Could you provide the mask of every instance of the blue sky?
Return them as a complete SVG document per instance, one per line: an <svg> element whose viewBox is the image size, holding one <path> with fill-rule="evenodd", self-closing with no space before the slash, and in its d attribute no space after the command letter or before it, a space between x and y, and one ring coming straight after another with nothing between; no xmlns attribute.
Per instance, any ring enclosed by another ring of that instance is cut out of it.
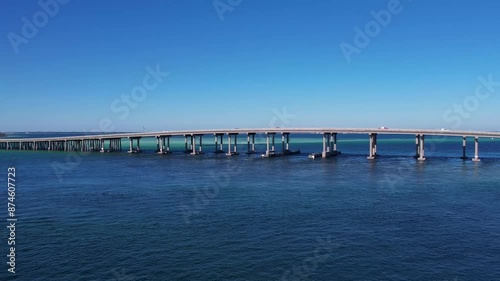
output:
<svg viewBox="0 0 500 281"><path fill-rule="evenodd" d="M389 0L327 1L229 0L99 1L41 0L49 6L47 13L37 1L6 0L0 3L0 76L0 131L87 131L105 129L116 131L166 130L195 128L292 127L363 127L438 128L500 130L500 85L484 87L480 97L475 93L480 77L500 82L500 39L498 35L500 2L492 0L474 1ZM122 97L144 89L143 79L148 81L150 90L131 103L122 102ZM158 80L149 77L148 67L157 68L170 74ZM356 45L357 27L370 39L366 46ZM347 60L340 46L343 42L358 49ZM391 20L377 21L371 12L388 12ZM23 28L29 31L23 17L38 30L23 34ZM366 34L366 26L373 28L370 35Z"/></svg>

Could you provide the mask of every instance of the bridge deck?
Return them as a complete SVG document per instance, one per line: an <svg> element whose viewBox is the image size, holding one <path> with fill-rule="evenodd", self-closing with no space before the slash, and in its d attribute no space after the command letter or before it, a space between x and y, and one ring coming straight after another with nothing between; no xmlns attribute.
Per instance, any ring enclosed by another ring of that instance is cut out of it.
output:
<svg viewBox="0 0 500 281"><path fill-rule="evenodd" d="M444 130L410 129L390 129L368 128L252 128L247 129L221 129L199 130L188 130L166 131L155 132L133 133L103 134L93 135L71 136L43 138L12 138L0 139L0 142L9 142L48 141L80 140L103 139L128 138L135 138L165 136L203 135L224 134L249 134L256 133L260 134L271 133L302 133L306 134L327 133L354 134L367 134L374 133L378 134L419 135L449 136L464 137L477 137L500 138L500 132L476 131Z"/></svg>

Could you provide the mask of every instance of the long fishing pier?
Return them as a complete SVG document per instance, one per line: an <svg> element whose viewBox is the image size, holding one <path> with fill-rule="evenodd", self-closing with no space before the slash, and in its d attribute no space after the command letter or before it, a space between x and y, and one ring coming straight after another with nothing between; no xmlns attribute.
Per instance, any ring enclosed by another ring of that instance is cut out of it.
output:
<svg viewBox="0 0 500 281"><path fill-rule="evenodd" d="M308 158L325 158L341 154L337 149L337 140L338 134L366 134L369 138L369 148L368 159L375 159L377 155L377 135L415 135L415 157L420 161L425 161L425 136L443 136L462 137L462 158L467 160L466 151L466 144L467 138L473 138L475 145L473 161L479 161L479 138L500 138L500 132L475 131L441 130L367 128L260 128L258 129L226 129L204 130L188 130L153 132L108 134L76 136L43 138L0 139L0 150L36 150L59 151L80 151L113 152L122 151L122 139L129 139L129 153L142 153L140 142L142 138L156 138L158 154L171 154L170 139L174 137L184 137L185 143L184 152L193 155L203 154L202 137L211 135L214 139L215 149L214 153L222 153L228 156L240 155L237 149L237 136L243 134L247 136L247 154L256 153L255 146L255 134L263 134L266 138L266 150L262 157L273 157L291 155L301 153L290 149L290 134L301 134L322 135L323 141L322 151L318 153L312 153ZM282 146L280 151L276 151L275 135L280 133ZM223 141L225 136L227 137L227 150L225 150Z"/></svg>

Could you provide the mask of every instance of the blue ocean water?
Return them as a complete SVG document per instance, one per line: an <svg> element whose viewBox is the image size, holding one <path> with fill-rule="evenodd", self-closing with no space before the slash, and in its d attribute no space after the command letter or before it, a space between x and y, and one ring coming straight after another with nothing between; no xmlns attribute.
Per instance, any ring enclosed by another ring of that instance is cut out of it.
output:
<svg viewBox="0 0 500 281"><path fill-rule="evenodd" d="M427 139L426 162L420 163L410 156L415 154L415 138L379 136L378 151L381 156L373 161L367 160L368 136L339 135L340 157L310 160L306 154L321 151L321 135L292 135L291 146L302 151L301 155L262 160L258 155L223 156L210 153L214 148L210 137L204 138L206 154L195 156L182 154L183 138L172 141L177 152L171 155L154 154L155 140L141 140L145 152L141 154L111 153L91 153L80 155L76 153L37 151L0 151L1 190L0 198L7 214L7 167L16 166L17 191L16 210L19 219L16 229L16 276L8 273L6 263L0 275L3 280L500 280L500 141L480 139L480 163L461 160L461 138ZM7 261L7 230L0 242L1 256ZM264 139L259 137L257 150L264 151ZM246 150L246 139L241 137L239 150ZM473 156L473 142L469 140L468 155ZM277 148L282 145L277 137Z"/></svg>

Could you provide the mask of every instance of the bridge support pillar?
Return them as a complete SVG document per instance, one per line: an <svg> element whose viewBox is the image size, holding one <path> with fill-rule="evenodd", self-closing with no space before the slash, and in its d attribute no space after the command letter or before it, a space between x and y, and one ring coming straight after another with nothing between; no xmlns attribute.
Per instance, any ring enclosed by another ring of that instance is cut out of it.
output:
<svg viewBox="0 0 500 281"><path fill-rule="evenodd" d="M117 148L116 139L110 139L109 142L109 152L113 152L117 150ZM77 145L78 147L78 142Z"/></svg>
<svg viewBox="0 0 500 281"><path fill-rule="evenodd" d="M225 154L228 156L239 155L239 153L237 151L237 141L238 133L228 133L228 152ZM234 144L232 148L231 146L231 140L234 135Z"/></svg>
<svg viewBox="0 0 500 281"><path fill-rule="evenodd" d="M425 159L425 135L421 134L423 135L419 135L419 155L418 160L420 161L424 161Z"/></svg>
<svg viewBox="0 0 500 281"><path fill-rule="evenodd" d="M269 136L266 132L266 156L269 156L270 152L270 145Z"/></svg>
<svg viewBox="0 0 500 281"><path fill-rule="evenodd" d="M285 153L289 151L289 137L290 133L286 132L283 132L282 135L282 149L283 153Z"/></svg>
<svg viewBox="0 0 500 281"><path fill-rule="evenodd" d="M191 153L195 151L193 149L194 143L193 135L184 135L185 139L185 148L184 153L189 154L193 154ZM189 142L188 140L189 138Z"/></svg>
<svg viewBox="0 0 500 281"><path fill-rule="evenodd" d="M461 159L465 160L467 159L466 152L466 141L467 137L465 136L463 136L462 147L462 155Z"/></svg>
<svg viewBox="0 0 500 281"><path fill-rule="evenodd" d="M367 157L367 159L371 160L375 159L376 155L376 134L372 133L370 133L369 136L369 157Z"/></svg>
<svg viewBox="0 0 500 281"><path fill-rule="evenodd" d="M224 134L220 133L214 133L215 141L215 150L214 152L215 154L224 153L223 146L223 138ZM218 143L219 139L220 136L220 143Z"/></svg>
<svg viewBox="0 0 500 281"><path fill-rule="evenodd" d="M104 139L100 139L100 152L103 153L105 152L104 145L105 147Z"/></svg>
<svg viewBox="0 0 500 281"><path fill-rule="evenodd" d="M330 138L330 151L332 151L334 153L338 152L337 151L337 133L331 133Z"/></svg>
<svg viewBox="0 0 500 281"><path fill-rule="evenodd" d="M129 149L128 153L139 153L143 151L140 148L140 137L129 137L130 147L130 151ZM134 139L138 140L137 141L137 146L134 150Z"/></svg>
<svg viewBox="0 0 500 281"><path fill-rule="evenodd" d="M215 145L214 143L215 150L214 148L214 153L217 153L215 154L219 153L218 144L218 135L216 134L214 134L214 141Z"/></svg>
<svg viewBox="0 0 500 281"><path fill-rule="evenodd" d="M170 136L157 136L157 140L158 154L169 154L170 152ZM167 141L167 145L166 143Z"/></svg>
<svg viewBox="0 0 500 281"><path fill-rule="evenodd" d="M202 135L191 135L191 155L195 155L202 154ZM196 145L196 137L199 136L199 147L197 152Z"/></svg>
<svg viewBox="0 0 500 281"><path fill-rule="evenodd" d="M200 135L199 138L199 152L200 154L204 153L202 151L202 145L203 147L202 141L203 135Z"/></svg>
<svg viewBox="0 0 500 281"><path fill-rule="evenodd" d="M255 152L255 133L247 133L247 154L254 154Z"/></svg>
<svg viewBox="0 0 500 281"><path fill-rule="evenodd" d="M281 136L282 144L282 152L286 151L285 150L285 136L282 132Z"/></svg>
<svg viewBox="0 0 500 281"><path fill-rule="evenodd" d="M479 139L476 135L475 140L475 151L474 158L472 160L475 162L479 162L480 160L478 155L479 145Z"/></svg>
<svg viewBox="0 0 500 281"><path fill-rule="evenodd" d="M415 156L413 157L418 158L419 158L420 154L420 137L417 133L417 135L415 135L415 139L416 149Z"/></svg>
<svg viewBox="0 0 500 281"><path fill-rule="evenodd" d="M333 133L334 143L334 147L333 145L334 152L335 152L339 151L337 149L337 133Z"/></svg>
<svg viewBox="0 0 500 281"><path fill-rule="evenodd" d="M266 132L266 152L265 157L269 157L271 154L275 153L275 134L277 133L271 132L272 133ZM270 143L271 141L271 145Z"/></svg>
<svg viewBox="0 0 500 281"><path fill-rule="evenodd" d="M275 134L274 132L271 136L272 142L271 148L274 153L275 151Z"/></svg>
<svg viewBox="0 0 500 281"><path fill-rule="evenodd" d="M329 144L330 134L326 133L324 133L323 136L323 143L322 158L327 158L329 153Z"/></svg>
<svg viewBox="0 0 500 281"><path fill-rule="evenodd" d="M196 135L191 135L191 151L192 149L191 155L197 155L196 148Z"/></svg>
<svg viewBox="0 0 500 281"><path fill-rule="evenodd" d="M290 141L290 133L286 133L286 145L285 147L286 151L289 151L290 149L289 145Z"/></svg>

